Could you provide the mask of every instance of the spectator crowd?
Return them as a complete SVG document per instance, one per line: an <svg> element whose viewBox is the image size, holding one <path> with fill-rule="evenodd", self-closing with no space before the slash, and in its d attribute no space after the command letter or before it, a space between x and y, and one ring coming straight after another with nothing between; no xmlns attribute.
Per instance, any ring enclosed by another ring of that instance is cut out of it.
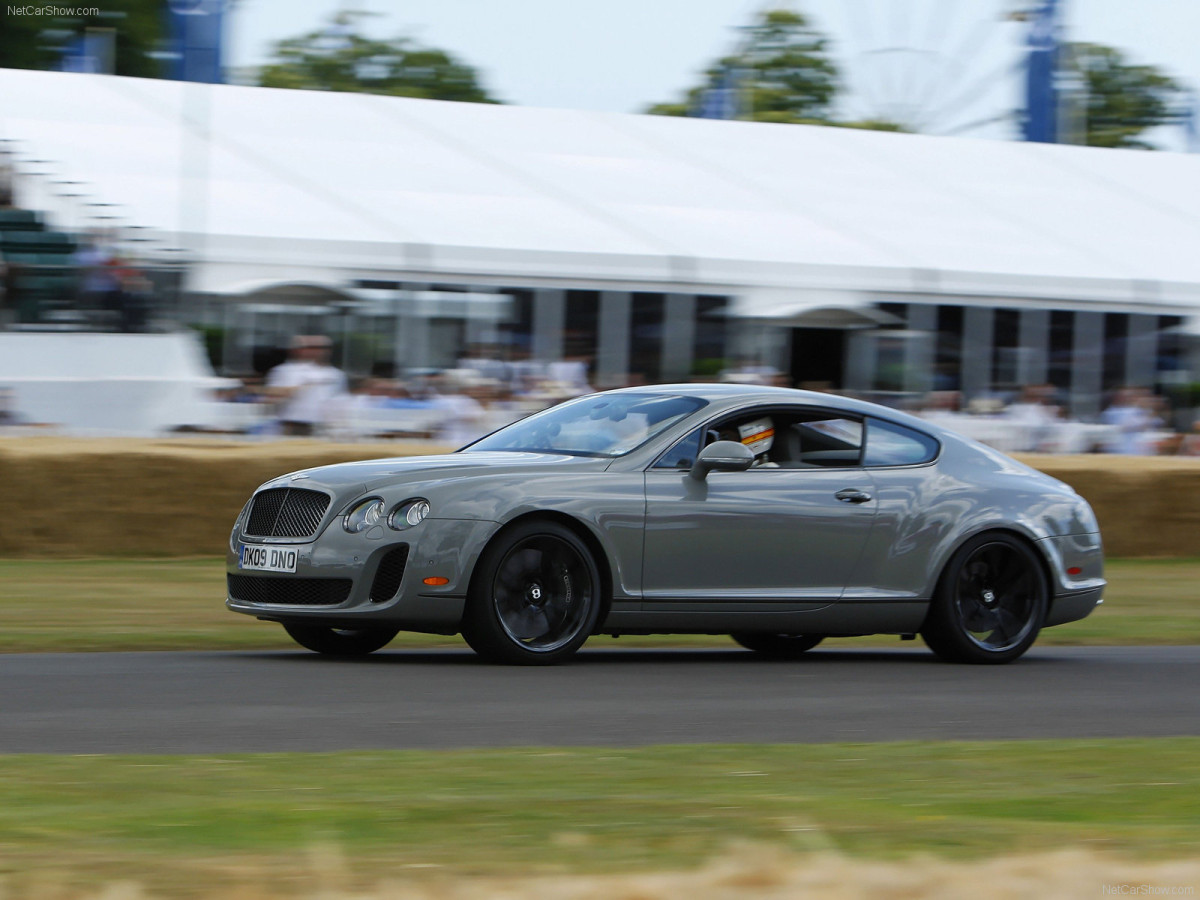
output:
<svg viewBox="0 0 1200 900"><path fill-rule="evenodd" d="M454 367L401 379L373 377L351 381L329 361L333 344L326 336L302 335L292 340L288 359L258 381L248 380L223 395L227 403L253 404L253 415L224 418L248 424L232 428L258 435L307 436L349 440L368 438L425 438L447 446L461 446L528 414L593 390L588 359L578 357L550 363L505 359L496 346L475 345ZM1143 388L1118 389L1097 421L1085 422L1066 416L1057 389L1049 385L1028 386L1008 400L991 396L965 405L959 392L930 392L912 412L928 420L1008 452L1159 454L1200 455L1200 428L1179 434L1170 426L1170 412L1162 398ZM723 382L787 386L789 380L777 370L748 360L737 360L714 378Z"/></svg>

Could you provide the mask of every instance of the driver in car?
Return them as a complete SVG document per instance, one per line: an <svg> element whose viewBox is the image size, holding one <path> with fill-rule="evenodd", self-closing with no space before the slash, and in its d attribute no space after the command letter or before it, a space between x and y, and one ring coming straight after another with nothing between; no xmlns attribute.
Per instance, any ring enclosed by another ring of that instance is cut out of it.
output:
<svg viewBox="0 0 1200 900"><path fill-rule="evenodd" d="M751 467L770 467L777 468L778 464L769 460L769 451L773 445L775 430L771 417L762 417L735 425L731 424L723 427L717 432L709 432L709 444L715 440L727 440L741 443L751 450L755 457Z"/></svg>

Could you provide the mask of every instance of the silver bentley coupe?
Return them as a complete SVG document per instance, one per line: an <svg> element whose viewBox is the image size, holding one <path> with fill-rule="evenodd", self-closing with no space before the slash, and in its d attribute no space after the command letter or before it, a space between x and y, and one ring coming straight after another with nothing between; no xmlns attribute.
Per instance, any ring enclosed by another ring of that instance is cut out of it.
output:
<svg viewBox="0 0 1200 900"><path fill-rule="evenodd" d="M1002 454L912 416L878 405L821 393L733 384L686 384L632 388L583 396L522 419L453 453L331 465L283 475L257 488L233 524L227 561L228 609L278 623L304 648L331 655L362 655L384 647L400 630L461 635L482 658L499 663L546 664L565 661L593 634L721 633L763 657L793 658L828 638L884 633L911 639L917 634L947 661L1006 664L1025 653L1042 628L1082 619L1100 602L1105 583L1099 526L1089 504L1066 485Z"/></svg>

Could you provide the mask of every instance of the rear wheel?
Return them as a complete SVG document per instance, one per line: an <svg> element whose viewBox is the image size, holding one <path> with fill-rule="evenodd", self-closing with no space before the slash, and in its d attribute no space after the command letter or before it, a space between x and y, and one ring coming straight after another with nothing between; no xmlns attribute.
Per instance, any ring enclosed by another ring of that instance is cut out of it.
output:
<svg viewBox="0 0 1200 900"><path fill-rule="evenodd" d="M776 659L793 659L816 646L825 638L821 635L750 633L735 633L730 636L740 645L765 657Z"/></svg>
<svg viewBox="0 0 1200 900"><path fill-rule="evenodd" d="M1017 537L1003 533L991 533L977 536L968 541L955 553L943 574L921 634L928 646L945 659L958 662L990 664L1006 663L1018 658L1032 645L1044 621L1048 605L1048 586L1035 551Z"/></svg>
<svg viewBox="0 0 1200 900"><path fill-rule="evenodd" d="M317 624L283 623L284 630L302 647L325 655L347 657L367 655L387 645L397 634L399 629L387 627L339 628Z"/></svg>
<svg viewBox="0 0 1200 900"><path fill-rule="evenodd" d="M600 577L595 561L583 541L568 528L550 521L529 521L504 532L485 549L472 580L462 628L463 637L478 654L492 662L531 665L558 663L573 654L594 630L600 607Z"/></svg>

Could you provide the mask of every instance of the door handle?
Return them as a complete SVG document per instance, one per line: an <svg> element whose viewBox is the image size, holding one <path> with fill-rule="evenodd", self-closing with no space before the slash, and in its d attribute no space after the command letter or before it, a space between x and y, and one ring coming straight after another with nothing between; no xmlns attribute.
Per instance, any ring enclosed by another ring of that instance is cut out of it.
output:
<svg viewBox="0 0 1200 900"><path fill-rule="evenodd" d="M839 501L856 504L870 501L873 497L870 493L858 489L846 488L837 492L835 496Z"/></svg>

